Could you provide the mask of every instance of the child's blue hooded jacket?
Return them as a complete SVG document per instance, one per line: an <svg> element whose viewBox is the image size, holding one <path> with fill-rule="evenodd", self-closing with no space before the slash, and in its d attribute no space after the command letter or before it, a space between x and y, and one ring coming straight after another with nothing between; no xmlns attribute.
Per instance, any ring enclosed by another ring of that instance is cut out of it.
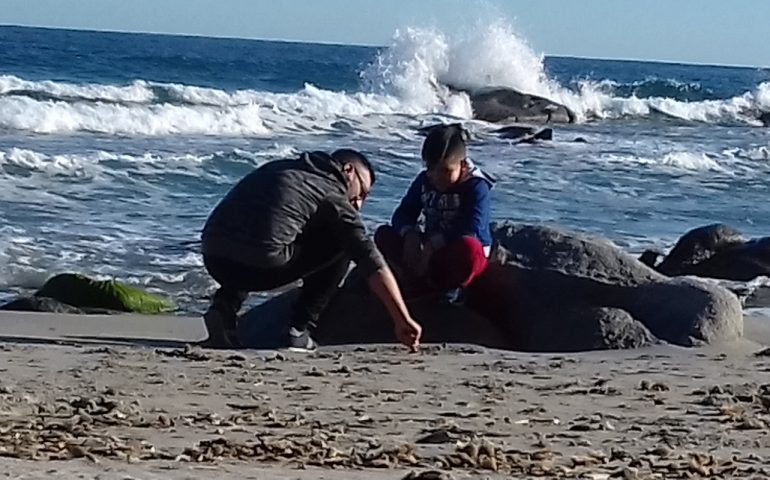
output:
<svg viewBox="0 0 770 480"><path fill-rule="evenodd" d="M431 186L425 170L421 172L412 183L393 215L391 223L402 235L410 230L417 230L420 214L424 215L424 231L430 240L440 246L463 236L472 236L477 238L488 252L492 244L492 237L490 229L490 193L495 181L471 163L470 170L465 179L442 193Z"/></svg>

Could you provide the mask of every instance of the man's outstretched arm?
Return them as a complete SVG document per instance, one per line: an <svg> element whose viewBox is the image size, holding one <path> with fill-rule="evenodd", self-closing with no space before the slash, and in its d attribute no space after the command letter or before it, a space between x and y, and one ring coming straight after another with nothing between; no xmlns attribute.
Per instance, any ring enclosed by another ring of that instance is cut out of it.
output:
<svg viewBox="0 0 770 480"><path fill-rule="evenodd" d="M343 242L343 247L349 256L357 265L362 273L366 276L370 288L385 306L393 321L397 338L413 351L418 350L422 331L420 325L411 317L396 280L392 272L374 243L369 237L357 211L349 203L337 200L336 204L339 215L340 237Z"/></svg>
<svg viewBox="0 0 770 480"><path fill-rule="evenodd" d="M385 266L369 276L368 281L370 287L380 300L384 304L394 323L397 338L413 352L419 351L422 329L420 325L411 317L396 280L389 267Z"/></svg>

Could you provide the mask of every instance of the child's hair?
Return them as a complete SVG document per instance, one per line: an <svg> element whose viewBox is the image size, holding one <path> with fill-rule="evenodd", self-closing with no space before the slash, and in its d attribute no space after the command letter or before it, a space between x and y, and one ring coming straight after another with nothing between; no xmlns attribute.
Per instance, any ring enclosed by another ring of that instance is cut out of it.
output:
<svg viewBox="0 0 770 480"><path fill-rule="evenodd" d="M422 151L422 158L428 169L447 162L451 160L462 160L466 158L466 143L469 138L468 132L458 123L445 125L438 125L430 129L423 144Z"/></svg>

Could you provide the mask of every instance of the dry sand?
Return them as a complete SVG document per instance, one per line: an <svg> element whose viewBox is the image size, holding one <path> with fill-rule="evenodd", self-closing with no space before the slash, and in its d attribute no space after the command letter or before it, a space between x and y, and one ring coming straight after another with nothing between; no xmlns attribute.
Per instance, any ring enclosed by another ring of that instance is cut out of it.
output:
<svg viewBox="0 0 770 480"><path fill-rule="evenodd" d="M184 347L205 336L200 318L128 316L94 317L4 312L0 314L0 352L3 374L0 384L0 468L7 478L125 478L314 479L402 479L414 471L413 478L682 478L717 476L724 478L768 478L770 472L770 356L755 355L770 343L770 319L760 314L747 316L747 341L705 349L657 348L644 350L560 355L537 355L489 350L471 346L426 346L420 354L411 355L395 345L324 349L312 355L257 351L215 351Z"/></svg>

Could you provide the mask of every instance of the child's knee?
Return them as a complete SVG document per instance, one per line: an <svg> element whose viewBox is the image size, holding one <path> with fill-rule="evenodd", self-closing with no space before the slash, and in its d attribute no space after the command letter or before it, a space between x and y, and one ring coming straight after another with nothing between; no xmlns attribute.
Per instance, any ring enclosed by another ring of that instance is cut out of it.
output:
<svg viewBox="0 0 770 480"><path fill-rule="evenodd" d="M483 245L477 238L470 236L465 236L451 242L436 252L431 260L431 264L434 277L453 287L466 286L485 270L488 264Z"/></svg>

